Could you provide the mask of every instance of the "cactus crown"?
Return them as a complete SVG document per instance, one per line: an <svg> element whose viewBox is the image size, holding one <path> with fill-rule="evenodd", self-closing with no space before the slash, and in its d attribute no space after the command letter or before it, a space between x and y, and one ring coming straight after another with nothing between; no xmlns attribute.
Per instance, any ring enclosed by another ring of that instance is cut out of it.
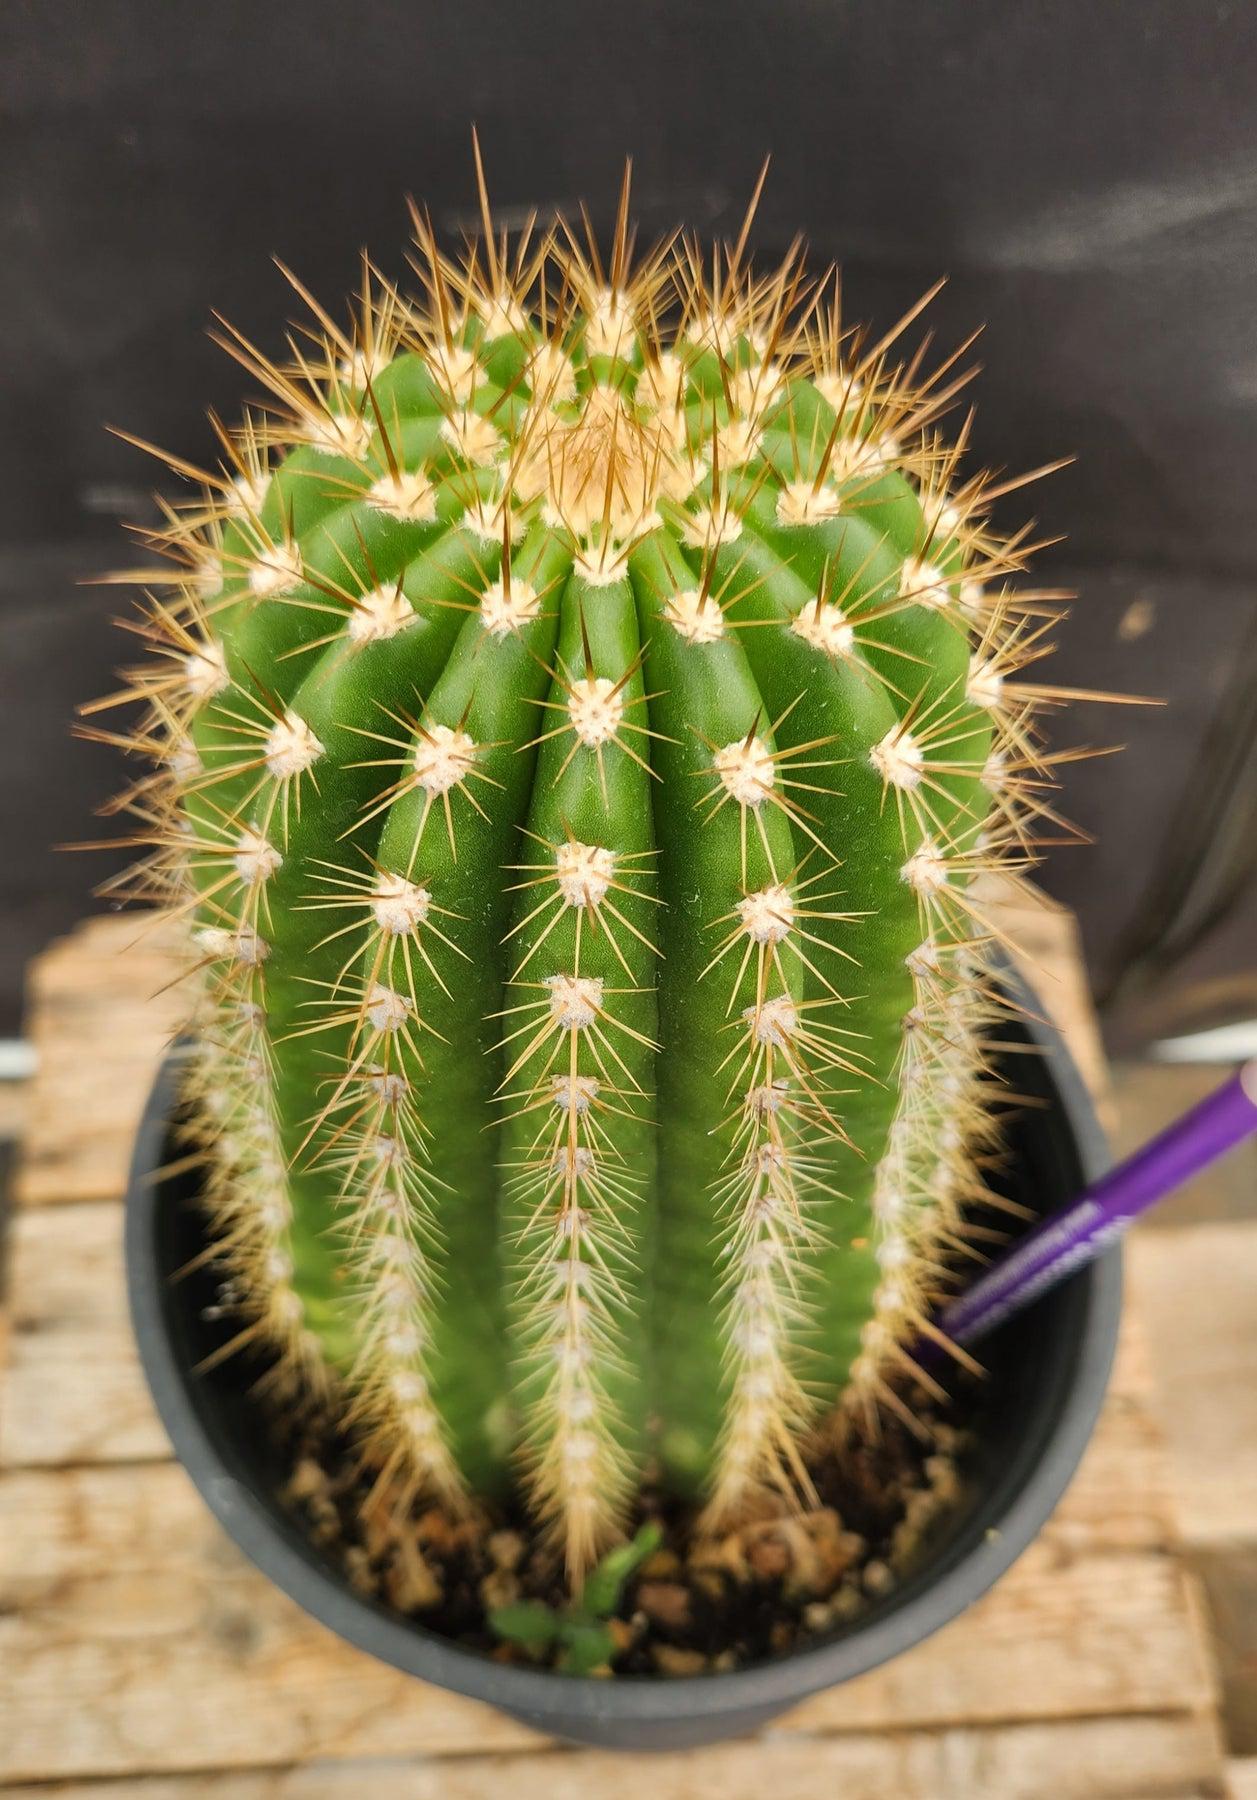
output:
<svg viewBox="0 0 1257 1800"><path fill-rule="evenodd" d="M809 1498L808 1436L834 1408L905 1408L894 1379L947 1275L993 1150L987 1028L997 1004L975 874L1024 868L1049 781L1033 718L1050 691L1007 681L1044 649L1047 597L1008 590L1028 547L989 528L990 484L962 476L934 427L959 385L954 358L932 374L843 327L836 280L809 281L797 252L766 276L746 264L747 235L708 258L684 240L631 265L627 180L609 260L565 225L509 243L491 223L456 263L415 213L423 301L405 298L367 265L349 329L318 307L277 364L233 331L223 341L266 392L207 472L174 461L197 495L164 508L140 629L155 654L125 690L145 706L133 743L159 765L124 796L148 853L127 894L157 895L193 920L200 1012L190 1081L218 1240L245 1315L239 1340L266 1337L294 1377L339 1394L388 1484L460 1507L519 1478L577 1579L624 1530L646 1468L718 1524Z"/></svg>

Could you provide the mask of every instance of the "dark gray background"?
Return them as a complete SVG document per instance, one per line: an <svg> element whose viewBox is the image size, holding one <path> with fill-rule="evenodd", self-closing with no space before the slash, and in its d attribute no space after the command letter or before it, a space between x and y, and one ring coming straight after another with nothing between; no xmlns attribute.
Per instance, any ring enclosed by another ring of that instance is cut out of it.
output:
<svg viewBox="0 0 1257 1800"><path fill-rule="evenodd" d="M1081 706L1061 727L1060 742L1127 742L1129 753L1071 771L1065 805L1102 841L1050 859L1047 884L1082 912L1090 961L1119 1035L1257 1003L1252 869L1257 644L1251 579L1257 559L1257 113L1257 8L1191 0L722 0L620 0L620 4L190 4L185 0L7 3L0 21L0 729L6 855L0 894L0 1008L12 1026L22 957L85 910L96 864L55 856L50 843L90 832L89 809L119 778L110 756L66 738L72 702L102 690L125 648L107 624L120 595L75 581L125 558L113 515L142 515L154 471L100 428L108 420L193 457L211 454L204 407L234 411L247 382L203 334L211 305L272 344L293 301L268 259L277 252L328 302L351 286L360 244L401 274L407 191L427 199L443 232L473 223L468 121L478 121L497 207L589 205L608 220L626 151L634 155L637 210L648 237L682 218L705 232L731 228L768 150L775 159L755 234L766 258L802 227L820 258L843 261L850 310L884 326L941 272L952 279L930 315L945 345L984 320L976 459L1020 468L1073 452L1079 461L1033 495L1044 528L1069 540L1043 560L1045 574L1082 592L1057 665L1060 681L1165 695L1165 712Z"/></svg>

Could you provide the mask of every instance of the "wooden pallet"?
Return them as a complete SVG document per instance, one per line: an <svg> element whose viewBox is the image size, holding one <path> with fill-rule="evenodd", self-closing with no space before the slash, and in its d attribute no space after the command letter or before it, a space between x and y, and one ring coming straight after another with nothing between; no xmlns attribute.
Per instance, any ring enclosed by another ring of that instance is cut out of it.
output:
<svg viewBox="0 0 1257 1800"><path fill-rule="evenodd" d="M242 1562L173 1460L143 1385L124 1312L120 1197L132 1130L177 1002L145 997L169 979L160 926L143 936L133 918L93 921L47 952L32 973L31 1028L41 1059L9 1248L10 1343L0 1391L0 1787L27 1796L321 1800L484 1800L636 1795L645 1782L654 1800L749 1800L774 1792L795 1800L1052 1800L1217 1797L1224 1789L1210 1655L1193 1581L1178 1556L1164 1450L1152 1419L1137 1318L1129 1318L1110 1400L1081 1472L1043 1536L990 1596L924 1646L849 1685L811 1699L756 1741L642 1761L558 1747L484 1707L415 1682L339 1643ZM1045 1003L1061 1020L1090 1079L1104 1081L1068 916L1047 912L1019 922Z"/></svg>

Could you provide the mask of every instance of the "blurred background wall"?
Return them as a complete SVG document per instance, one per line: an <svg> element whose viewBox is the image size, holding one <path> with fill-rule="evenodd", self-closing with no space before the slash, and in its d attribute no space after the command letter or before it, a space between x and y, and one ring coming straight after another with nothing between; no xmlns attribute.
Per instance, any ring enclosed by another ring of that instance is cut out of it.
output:
<svg viewBox="0 0 1257 1800"><path fill-rule="evenodd" d="M707 234L735 225L766 151L774 160L754 239L766 258L804 229L817 259L842 261L849 312L885 326L942 272L951 278L929 317L947 347L985 320L974 462L1023 468L1073 453L1078 461L1029 496L1046 535L1069 537L1042 558L1043 577L1081 594L1055 666L1059 682L1165 696L1166 710L1078 706L1060 724L1060 744L1126 743L1126 755L1069 767L1063 809L1097 836L1097 848L1051 855L1045 885L1080 911L1091 968L1118 1041L1257 1010L1257 614L1252 595L1257 546L1257 7L1237 0L632 0L438 5L388 0L94 0L89 4L7 2L0 10L0 782L0 1033L16 1029L22 961L89 907L88 889L111 861L56 855L55 841L91 835L90 808L120 782L110 754L68 739L72 704L106 689L126 645L109 626L120 592L78 583L126 558L115 517L144 518L155 468L100 428L106 420L191 458L212 456L205 406L234 412L248 383L203 334L211 306L272 347L295 306L269 259L276 252L330 303L349 288L363 243L389 274L402 274L407 191L426 199L446 235L474 225L468 121L478 121L496 208L506 218L587 199L598 223L610 220L624 154L634 155L636 208L647 238L682 219Z"/></svg>

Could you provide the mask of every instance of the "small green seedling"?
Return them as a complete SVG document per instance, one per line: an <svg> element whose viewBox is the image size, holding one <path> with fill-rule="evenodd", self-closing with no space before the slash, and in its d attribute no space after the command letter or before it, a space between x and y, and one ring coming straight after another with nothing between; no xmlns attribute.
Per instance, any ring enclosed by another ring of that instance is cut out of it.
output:
<svg viewBox="0 0 1257 1800"><path fill-rule="evenodd" d="M518 1644L537 1658L558 1644L557 1668L568 1674L589 1675L609 1666L618 1646L606 1622L616 1614L626 1582L663 1541L660 1529L654 1522L643 1525L633 1539L609 1551L587 1576L576 1600L558 1611L537 1600L525 1600L491 1610L489 1623L498 1636Z"/></svg>

